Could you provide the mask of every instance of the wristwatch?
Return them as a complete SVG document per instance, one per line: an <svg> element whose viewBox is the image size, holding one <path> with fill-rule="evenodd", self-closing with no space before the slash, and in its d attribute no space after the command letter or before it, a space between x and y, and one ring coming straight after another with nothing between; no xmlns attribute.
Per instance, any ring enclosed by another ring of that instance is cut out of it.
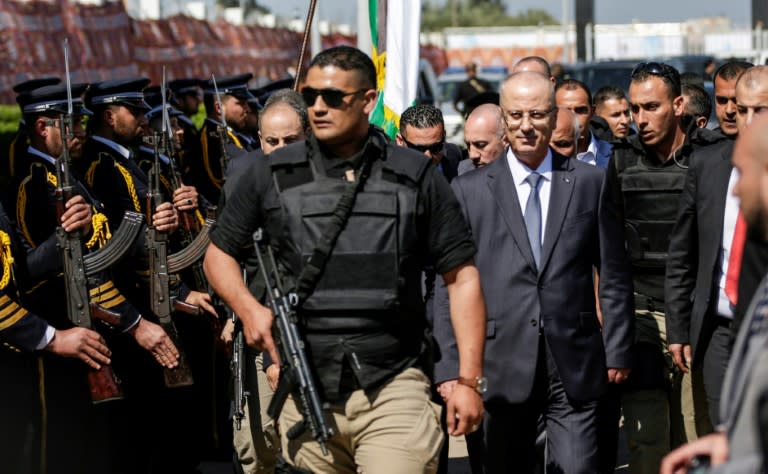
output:
<svg viewBox="0 0 768 474"><path fill-rule="evenodd" d="M481 395L487 391L487 378L483 376L479 376L474 378L466 378L460 376L457 380L458 384L464 385L473 389Z"/></svg>

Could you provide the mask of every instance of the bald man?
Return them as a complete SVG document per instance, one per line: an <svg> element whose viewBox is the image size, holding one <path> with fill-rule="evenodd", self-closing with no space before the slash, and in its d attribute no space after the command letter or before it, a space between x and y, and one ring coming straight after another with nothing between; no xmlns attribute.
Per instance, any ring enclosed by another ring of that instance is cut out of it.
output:
<svg viewBox="0 0 768 474"><path fill-rule="evenodd" d="M765 346L768 339L768 326L765 322L768 305L768 278L764 278L751 301L749 310L737 336L722 391L721 414L722 422L716 432L681 447L670 453L664 460L661 467L661 474L686 472L694 457L706 456L711 466L707 473L750 473L763 472L765 460L761 437L765 435L764 416L765 397L768 393L768 351ZM768 242L768 189L764 184L768 178L768 115L751 116L745 129L739 130L733 156L733 164L738 171L739 177L732 191L740 203L740 208L750 232L763 242Z"/></svg>
<svg viewBox="0 0 768 474"><path fill-rule="evenodd" d="M551 68L548 62L543 58L539 56L528 56L519 60L513 67L511 73L513 74L519 72L536 72L548 77L553 84L556 84L556 79L552 74Z"/></svg>
<svg viewBox="0 0 768 474"><path fill-rule="evenodd" d="M579 121L575 113L566 108L558 108L556 126L550 140L550 147L555 151L567 157L574 157L576 154L578 142L580 127Z"/></svg>
<svg viewBox="0 0 768 474"><path fill-rule="evenodd" d="M477 107L468 117L464 129L464 138L469 159L459 163L458 173L462 174L468 171L485 166L498 158L503 152L507 144L501 109L497 104L484 104Z"/></svg>
<svg viewBox="0 0 768 474"><path fill-rule="evenodd" d="M482 433L483 455L470 454L484 464L487 473L531 472L534 466L538 416L543 416L547 426L547 472L600 472L597 427L597 401L609 383L620 383L627 377L632 340L632 293L620 222L603 193L605 171L552 151L549 146L556 120L554 89L547 76L533 72L513 73L502 85L501 104L509 147L499 159L473 172L458 176L451 184L477 244L475 260L479 272L488 315L485 363L488 388L484 396L486 412ZM438 288L435 310L435 337L446 337L439 330L450 322L445 288ZM602 330L597 317L592 274L594 266L600 273L600 305L605 316ZM453 366L453 379L458 378L457 364L448 353L437 363L436 374ZM451 347L450 341L440 340L440 347Z"/></svg>

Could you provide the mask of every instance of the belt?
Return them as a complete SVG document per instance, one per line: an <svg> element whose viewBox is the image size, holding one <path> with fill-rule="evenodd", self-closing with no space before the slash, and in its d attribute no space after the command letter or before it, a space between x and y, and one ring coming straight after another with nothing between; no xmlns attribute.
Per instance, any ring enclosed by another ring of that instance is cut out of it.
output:
<svg viewBox="0 0 768 474"><path fill-rule="evenodd" d="M719 327L731 328L731 326L733 322L733 318L729 318L718 314L714 316L713 320L715 325Z"/></svg>

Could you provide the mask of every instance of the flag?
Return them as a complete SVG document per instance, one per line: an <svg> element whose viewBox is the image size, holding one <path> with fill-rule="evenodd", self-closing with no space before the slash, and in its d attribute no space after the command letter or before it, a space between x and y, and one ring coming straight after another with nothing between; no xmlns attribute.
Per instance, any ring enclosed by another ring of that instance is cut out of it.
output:
<svg viewBox="0 0 768 474"><path fill-rule="evenodd" d="M414 104L417 92L420 46L419 41L421 0L368 0L368 17L370 28L370 54L376 67L378 98L376 106L370 116L370 122L381 127L392 139L398 133L400 116L404 110Z"/></svg>

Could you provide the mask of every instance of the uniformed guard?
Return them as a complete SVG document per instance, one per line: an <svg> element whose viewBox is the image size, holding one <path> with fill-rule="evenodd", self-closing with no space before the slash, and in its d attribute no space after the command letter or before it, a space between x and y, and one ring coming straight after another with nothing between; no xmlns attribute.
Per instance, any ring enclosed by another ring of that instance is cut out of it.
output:
<svg viewBox="0 0 768 474"><path fill-rule="evenodd" d="M170 97L170 103L177 109L181 111L182 115L178 116L178 121L184 132L184 139L179 154L179 167L183 177L190 183L194 182L190 175L192 163L202 161L202 153L200 147L200 134L192 118L199 113L203 98L201 86L204 81L191 78L185 78L169 81L168 88L171 92Z"/></svg>
<svg viewBox="0 0 768 474"><path fill-rule="evenodd" d="M96 198L103 202L110 222L119 221L126 210L147 214L148 177L137 164L137 150L146 131L147 123L145 114L150 108L144 99L143 90L150 81L144 78L127 79L107 81L94 85L86 96L86 105L95 113L88 122L89 139L83 151L82 170L85 182ZM131 472L144 472L149 469L159 472L182 471L195 465L200 452L192 435L191 418L178 409L190 399L192 387L168 389L164 386L163 376L136 353L133 358L115 360L116 369L120 368L126 391L134 391L135 397L126 399L126 409L120 414L132 427L164 418L166 422L144 436L125 468ZM152 301L150 301L149 272L146 261L147 246L140 246L144 254L122 265L115 274L115 284L145 314L152 318ZM174 194L174 202L166 201L157 206L151 218L156 231L171 234L178 228L178 215L175 205L196 197L182 191ZM203 295L182 285L178 289L177 299L197 306ZM165 445L166 449L157 449L161 445Z"/></svg>
<svg viewBox="0 0 768 474"><path fill-rule="evenodd" d="M485 313L477 270L471 261L475 249L453 192L434 166L414 151L391 145L367 120L377 101L375 68L370 58L355 48L343 46L323 51L312 60L301 93L308 107L313 136L273 152L268 160L255 160L238 181L212 234L204 265L212 286L240 318L248 344L268 350L273 360L278 360L271 334L272 311L259 303L243 282L236 258L258 228L274 250L286 293L297 290L299 325L320 396L330 406L319 414L336 434L296 432L302 417L299 398L289 397L280 414L279 422L284 456L300 468L327 473L435 472L442 439L437 406L431 403L425 340L426 321L419 278L425 263L433 258L450 291L454 329L457 334L462 376L473 379L482 377L482 357L485 334ZM476 429L483 412L481 395L469 386L458 385L447 405L455 436Z"/></svg>
<svg viewBox="0 0 768 474"><path fill-rule="evenodd" d="M204 84L204 101L207 117L200 131L202 161L192 165L197 188L209 202L217 203L224 180L225 171L229 160L238 155L254 149L253 140L243 134L250 109L247 101L253 97L246 86L252 77L250 73L233 76L216 78L216 88L213 78Z"/></svg>
<svg viewBox="0 0 768 474"><path fill-rule="evenodd" d="M72 139L67 143L61 133L61 123L68 111L68 91L65 85L50 85L20 94L17 100L23 111L29 145L18 165L20 172L14 180L8 198L8 208L12 209L26 247L32 249L25 258L31 281L21 297L25 308L45 318L52 328L65 330L73 327L67 316L67 293L65 280L69 275L62 275L62 260L56 234L58 223L55 192L59 186L55 158L67 151L71 159L80 160L84 130L82 126L83 117L90 114L79 97L88 85L72 86ZM108 463L108 449L100 443L109 438L104 410L97 410L92 407L84 365L72 360L64 360L43 355L37 365L37 374L43 386L40 395L44 417L40 423L46 437L46 458L49 465L48 472L102 472L113 469ZM105 271L89 277L87 282L90 302L120 315L109 338L119 338L121 333L128 333L145 349L152 352L159 362L171 367L176 363L175 347L159 326L143 318L118 290ZM77 210L77 219L73 225L63 220L66 232L80 231L86 249L97 250L110 239L110 228L106 218L75 177L75 194L66 205L68 209ZM88 446L92 440L96 448L93 453ZM56 333L46 333L47 337L55 339Z"/></svg>
<svg viewBox="0 0 768 474"><path fill-rule="evenodd" d="M5 184L15 175L16 169L17 155L23 152L27 144L27 138L25 134L25 124L22 116L17 130L8 146L8 153L5 155L0 155L0 184ZM18 94L48 85L58 84L61 80L57 77L45 77L41 78L33 79L14 85L13 92Z"/></svg>

